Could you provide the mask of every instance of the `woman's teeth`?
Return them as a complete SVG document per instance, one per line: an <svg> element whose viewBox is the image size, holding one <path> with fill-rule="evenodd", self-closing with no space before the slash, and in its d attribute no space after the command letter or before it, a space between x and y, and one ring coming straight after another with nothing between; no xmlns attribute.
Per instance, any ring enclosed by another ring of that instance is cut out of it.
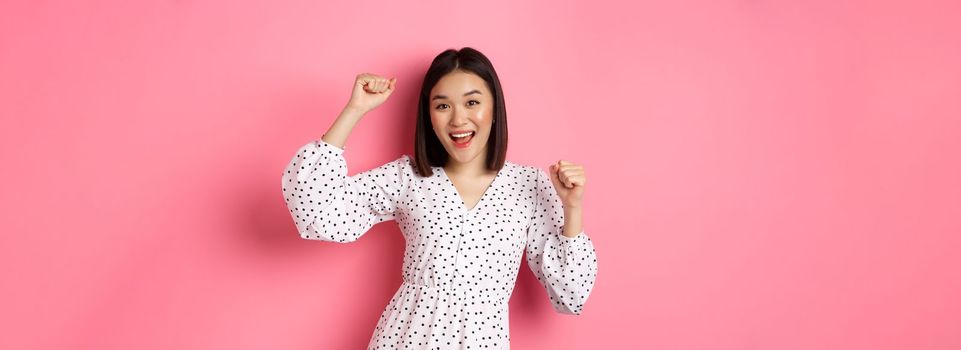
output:
<svg viewBox="0 0 961 350"><path fill-rule="evenodd" d="M456 143L465 143L469 141L472 137L474 134L474 132L466 132L468 133L456 134L450 134L450 135L455 142Z"/></svg>

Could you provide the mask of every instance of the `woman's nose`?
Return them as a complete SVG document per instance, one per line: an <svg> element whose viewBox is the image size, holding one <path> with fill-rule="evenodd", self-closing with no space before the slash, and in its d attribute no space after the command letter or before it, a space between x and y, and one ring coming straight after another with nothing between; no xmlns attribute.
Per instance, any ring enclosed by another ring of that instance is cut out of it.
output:
<svg viewBox="0 0 961 350"><path fill-rule="evenodd" d="M452 119L452 123L456 125L461 125L465 123L469 120L469 117L467 111L462 109L455 109L453 113Z"/></svg>

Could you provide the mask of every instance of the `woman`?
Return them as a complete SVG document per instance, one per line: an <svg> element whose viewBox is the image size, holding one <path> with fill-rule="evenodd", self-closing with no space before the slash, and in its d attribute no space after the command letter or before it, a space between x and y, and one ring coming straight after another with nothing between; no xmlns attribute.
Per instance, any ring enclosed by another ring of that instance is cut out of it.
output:
<svg viewBox="0 0 961 350"><path fill-rule="evenodd" d="M396 348L509 348L508 299L512 294L522 254L558 313L579 315L593 287L598 269L593 244L581 227L581 201L586 180L582 166L561 159L546 172L536 167L506 161L507 121L501 84L489 60L479 51L466 47L458 51L449 49L436 56L428 70L419 97L414 156L404 155L379 167L348 176L344 153L347 136L364 115L387 100L396 87L396 80L370 74L357 75L351 98L335 122L322 137L301 147L289 164L281 179L285 200L302 238L344 243L357 240L375 224L392 219L397 222L406 240L403 268L403 282L382 313L369 342L368 349Z"/></svg>

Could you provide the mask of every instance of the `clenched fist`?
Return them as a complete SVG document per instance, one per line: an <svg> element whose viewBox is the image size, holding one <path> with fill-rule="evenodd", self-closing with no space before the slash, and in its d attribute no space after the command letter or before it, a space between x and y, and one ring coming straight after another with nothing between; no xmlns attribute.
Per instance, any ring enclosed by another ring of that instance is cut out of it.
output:
<svg viewBox="0 0 961 350"><path fill-rule="evenodd" d="M396 83L396 78L388 79L378 75L367 73L363 73L356 76L351 96L347 106L348 107L355 109L364 113L368 112L385 102L395 89Z"/></svg>
<svg viewBox="0 0 961 350"><path fill-rule="evenodd" d="M569 209L581 207L581 203L586 182L586 178L583 166L564 160L560 160L556 163L551 165L548 172L555 189L564 206Z"/></svg>

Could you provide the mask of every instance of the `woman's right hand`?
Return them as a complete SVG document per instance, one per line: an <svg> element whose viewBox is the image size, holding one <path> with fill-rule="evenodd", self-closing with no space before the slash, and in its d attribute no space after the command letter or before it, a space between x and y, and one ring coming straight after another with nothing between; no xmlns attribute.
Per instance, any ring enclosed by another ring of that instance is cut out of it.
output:
<svg viewBox="0 0 961 350"><path fill-rule="evenodd" d="M396 77L389 79L378 75L367 73L363 73L356 76L351 97L347 105L348 108L354 109L362 113L366 113L385 102L395 89L396 83Z"/></svg>

